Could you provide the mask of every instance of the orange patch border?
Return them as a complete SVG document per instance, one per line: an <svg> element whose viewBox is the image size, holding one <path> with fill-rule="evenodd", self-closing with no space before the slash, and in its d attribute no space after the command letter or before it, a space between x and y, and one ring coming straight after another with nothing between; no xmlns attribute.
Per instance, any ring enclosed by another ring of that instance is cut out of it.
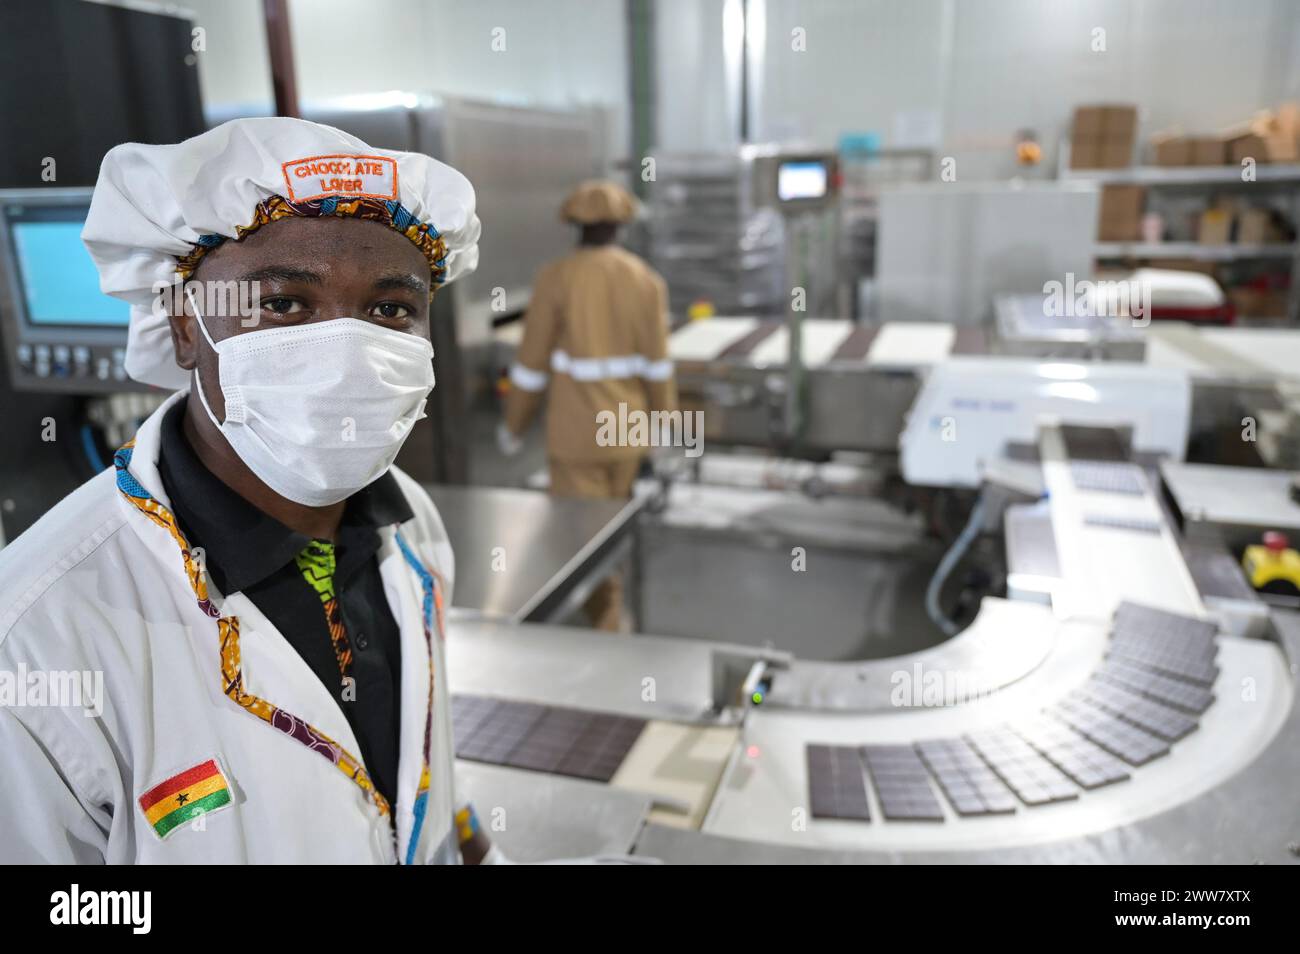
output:
<svg viewBox="0 0 1300 954"><path fill-rule="evenodd" d="M398 179L398 168L396 159L386 156L358 154L326 154L303 157L282 163L282 171L289 193L287 197L291 202L306 202L337 195L343 196L380 199L397 201L399 192ZM288 170L289 166L317 160L326 160L337 159L372 160L390 164L392 168L392 194L374 193L348 193L320 192L307 196L298 196L294 194L293 182Z"/></svg>

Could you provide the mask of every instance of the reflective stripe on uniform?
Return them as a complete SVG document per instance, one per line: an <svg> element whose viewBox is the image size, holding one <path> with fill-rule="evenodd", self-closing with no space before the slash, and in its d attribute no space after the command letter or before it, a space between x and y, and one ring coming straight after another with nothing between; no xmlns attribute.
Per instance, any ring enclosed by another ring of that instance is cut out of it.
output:
<svg viewBox="0 0 1300 954"><path fill-rule="evenodd" d="M641 375L643 379L654 381L666 381L672 378L674 367L671 359L666 358L661 360L647 363Z"/></svg>
<svg viewBox="0 0 1300 954"><path fill-rule="evenodd" d="M530 391L541 391L545 389L550 376L544 371L537 371L526 367L516 361L511 367L509 376L513 385L521 390Z"/></svg>
<svg viewBox="0 0 1300 954"><path fill-rule="evenodd" d="M641 354L585 358L573 358L561 349L552 352L551 363L552 372L568 374L576 381L589 382L637 377L657 381L668 380L672 375L673 365L670 359L651 361Z"/></svg>

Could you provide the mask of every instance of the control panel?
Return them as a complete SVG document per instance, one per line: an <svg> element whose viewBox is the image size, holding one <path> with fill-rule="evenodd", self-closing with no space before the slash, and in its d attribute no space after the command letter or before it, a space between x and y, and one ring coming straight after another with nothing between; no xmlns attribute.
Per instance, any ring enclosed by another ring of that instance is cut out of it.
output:
<svg viewBox="0 0 1300 954"><path fill-rule="evenodd" d="M94 394L149 389L129 379L123 367L131 306L100 291L98 273L80 237L90 203L91 189L44 189L0 190L0 329L12 387L16 390L79 394Z"/></svg>

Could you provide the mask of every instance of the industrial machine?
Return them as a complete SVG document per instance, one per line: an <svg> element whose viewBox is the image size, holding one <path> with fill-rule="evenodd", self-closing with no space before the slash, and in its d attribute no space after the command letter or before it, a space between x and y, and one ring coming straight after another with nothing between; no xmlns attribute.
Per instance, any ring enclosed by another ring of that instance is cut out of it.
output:
<svg viewBox="0 0 1300 954"><path fill-rule="evenodd" d="M800 323L804 411L799 427L791 428L786 417L787 373L792 351L789 324L750 316L693 322L677 329L670 339L669 354L675 360L683 407L703 412L707 439L716 443L756 447L781 447L785 456L825 456L836 450L895 454L906 411L914 401L924 369L951 356L983 353L985 337L982 329L923 322L893 322L878 326L857 324L837 319L803 318Z"/></svg>
<svg viewBox="0 0 1300 954"><path fill-rule="evenodd" d="M1241 633L1234 613L1193 570L1186 542L1163 502L1156 471L1134 461L1123 431L1042 420L1029 480L990 461L981 493L1012 489L1003 516L1036 507L1035 548L1005 540L1012 569L1024 586L983 600L974 619L933 646L882 658L818 658L816 623L789 630L784 617L770 619L747 647L709 637L601 636L550 625L506 628L482 619L454 616L448 644L459 756L475 799L512 819L498 836L503 849L524 860L581 852L633 851L675 862L1105 862L1114 863L1295 862L1292 782L1300 768L1300 714L1294 686L1300 615L1266 610L1257 632ZM764 585L789 591L802 585L788 565L770 568ZM979 533L997 538L1001 519Z"/></svg>
<svg viewBox="0 0 1300 954"><path fill-rule="evenodd" d="M773 316L783 314L786 303L784 222L775 208L776 183L764 175L764 161L772 151L766 147L746 146L733 153L707 154L672 154L655 157L653 202L649 205L648 258L660 273L673 276L669 288L671 314L684 316L696 302L707 303L717 314L740 313Z"/></svg>
<svg viewBox="0 0 1300 954"><path fill-rule="evenodd" d="M90 203L90 188L0 190L0 319L7 369L16 390L88 394L146 389L127 378L123 365L130 306L100 292L98 274L80 237Z"/></svg>
<svg viewBox="0 0 1300 954"><path fill-rule="evenodd" d="M0 340L3 344L6 394L3 428L11 435L15 452L5 467L0 520L9 537L17 534L77 485L107 465L113 450L131 437L138 423L163 400L158 390L130 380L123 369L130 306L99 291L99 276L80 238L90 200L90 188L0 189Z"/></svg>
<svg viewBox="0 0 1300 954"><path fill-rule="evenodd" d="M106 453L133 433L137 421L154 407L157 398L124 377L122 362L126 340L127 306L99 293L97 275L78 236L104 152L121 141L176 142L203 131L204 121L193 43L193 14L169 5L78 0L15 0L0 8L0 52L11 70L26 80L0 102L6 146L0 158L0 279L0 435L7 452L0 468L0 544L26 529L51 506L106 464Z"/></svg>
<svg viewBox="0 0 1300 954"><path fill-rule="evenodd" d="M1300 765L1295 670L1300 654L1300 613L1264 602L1246 585L1225 533L1237 523L1257 537L1275 500L1289 499L1290 474L1228 467L1203 476L1181 461L1196 427L1198 376L1181 367L955 353L964 338L952 325L894 323L875 329L808 319L802 344L812 394L838 373L861 401L883 380L903 380L908 391L873 432L880 406L843 399L819 412L844 427L820 444L805 443L803 459L775 456L782 409L763 382L788 367L783 322L717 318L684 325L670 342L683 390L710 401L705 434L733 447L671 466L668 483L642 482L640 633L615 640L553 625L505 629L479 618L457 618L449 642L459 750L470 784L514 820L500 843L524 859L581 851L632 851L679 862L1294 862L1294 811L1288 791ZM565 821L558 836L542 832L560 801L582 803L587 824ZM487 744L510 731L509 752Z"/></svg>
<svg viewBox="0 0 1300 954"><path fill-rule="evenodd" d="M424 150L461 168L478 186L486 268L436 299L438 386L427 426L407 443L400 464L423 481L443 513L459 564L446 642L458 754L469 792L505 853L520 861L626 851L682 862L1294 862L1300 758L1300 613L1292 603L1264 601L1242 578L1238 549L1260 544L1265 530L1300 531L1288 472L1232 467L1206 471L1184 456L1251 417L1291 413L1275 381L1295 375L1294 340L1279 333L1167 328L1132 337L1124 327L982 319L995 296L1038 293L1044 275L1089 274L1097 194L1092 186L923 187L881 194L877 325L835 318L836 162L825 154L746 147L730 157L659 157L651 243L679 316L704 297L723 315L678 326L669 342L686 411L704 412L706 456L664 461L630 501L558 501L534 492L464 487L468 410L485 397L499 358L492 331L525 308L533 270L572 240L555 216L559 195L602 167L599 116L401 95L382 104L312 104L305 112L383 147ZM92 471L157 397L123 379L124 311L99 293L77 237L89 180L9 181L0 201L0 335L4 341L6 463L0 522L16 534ZM637 633L615 635L564 626L604 571L629 555ZM196 99L171 113L179 126L137 138L181 138ZM1290 426L1264 427L1285 461ZM192 79L159 89L195 90Z"/></svg>
<svg viewBox="0 0 1300 954"><path fill-rule="evenodd" d="M1030 359L952 358L933 367L900 435L902 477L911 485L978 487L990 465L1015 445L1032 447L1043 421L1067 420L1071 423L1122 427L1130 431L1133 451L1148 458L1183 459L1190 427L1191 387L1186 374L1174 369L1156 369L1133 363L1042 362Z"/></svg>

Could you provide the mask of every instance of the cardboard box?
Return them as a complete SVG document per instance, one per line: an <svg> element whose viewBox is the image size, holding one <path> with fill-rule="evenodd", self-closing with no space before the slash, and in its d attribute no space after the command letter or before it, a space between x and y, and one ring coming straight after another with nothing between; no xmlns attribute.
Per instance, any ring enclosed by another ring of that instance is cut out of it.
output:
<svg viewBox="0 0 1300 954"><path fill-rule="evenodd" d="M1229 288L1225 292L1225 296L1234 309L1238 318L1255 316L1259 293L1255 289L1243 286Z"/></svg>
<svg viewBox="0 0 1300 954"><path fill-rule="evenodd" d="M1279 132L1247 132L1234 135L1228 141L1229 156L1233 164L1239 165L1248 157L1258 163L1284 163L1300 161L1300 144L1297 140Z"/></svg>
<svg viewBox="0 0 1300 954"><path fill-rule="evenodd" d="M1186 137L1165 134L1152 137L1153 155L1154 164L1160 166L1181 166L1190 165L1192 156L1191 145L1191 140Z"/></svg>
<svg viewBox="0 0 1300 954"><path fill-rule="evenodd" d="M1071 169L1094 169L1101 168L1101 147L1093 140L1075 141L1071 148L1070 165Z"/></svg>
<svg viewBox="0 0 1300 954"><path fill-rule="evenodd" d="M1103 138L1103 132L1105 108L1100 106L1080 106L1075 109L1071 134L1072 140L1097 140Z"/></svg>
<svg viewBox="0 0 1300 954"><path fill-rule="evenodd" d="M1099 159L1100 168L1111 169L1127 168L1132 162L1132 142L1122 142L1106 141L1101 147Z"/></svg>
<svg viewBox="0 0 1300 954"><path fill-rule="evenodd" d="M1219 165L1225 164L1227 157L1227 150L1225 140L1219 137L1194 137L1190 142L1191 164L1200 166Z"/></svg>
<svg viewBox="0 0 1300 954"><path fill-rule="evenodd" d="M1140 238L1142 217L1145 201L1145 188L1134 185L1107 185L1102 188L1099 214L1098 237L1099 241L1111 241L1115 242L1136 241Z"/></svg>
<svg viewBox="0 0 1300 954"><path fill-rule="evenodd" d="M1216 206L1207 209L1202 213L1199 220L1197 241L1201 244L1208 245L1220 245L1230 243L1234 218L1233 208L1225 206Z"/></svg>
<svg viewBox="0 0 1300 954"><path fill-rule="evenodd" d="M1229 158L1233 165L1239 165L1246 159L1252 159L1257 162L1269 162L1274 160L1267 158L1269 150L1267 139L1256 132L1245 132L1229 136L1227 143Z"/></svg>
<svg viewBox="0 0 1300 954"><path fill-rule="evenodd" d="M1285 291L1274 289L1258 289L1245 286L1230 288L1226 294L1237 314L1237 318L1281 318L1287 315L1288 298Z"/></svg>
<svg viewBox="0 0 1300 954"><path fill-rule="evenodd" d="M1105 168L1124 168L1131 164L1137 124L1137 107L1130 105L1103 105L1078 106L1074 113L1071 137L1071 168L1080 169Z"/></svg>
<svg viewBox="0 0 1300 954"><path fill-rule="evenodd" d="M1270 289L1259 293L1259 298L1257 305L1256 317L1269 318L1287 318L1289 301L1287 292L1280 289Z"/></svg>
<svg viewBox="0 0 1300 954"><path fill-rule="evenodd" d="M1275 240L1271 214L1269 210L1264 208L1247 208L1239 211L1236 218L1236 232L1235 241L1240 244L1262 244Z"/></svg>
<svg viewBox="0 0 1300 954"><path fill-rule="evenodd" d="M1249 158L1259 163L1300 162L1300 106L1288 102L1276 110L1260 112L1250 120L1228 131L1223 137L1227 140L1229 159L1233 164L1240 165L1242 161Z"/></svg>
<svg viewBox="0 0 1300 954"><path fill-rule="evenodd" d="M1102 137L1113 143L1124 143L1130 145L1136 140L1137 120L1137 107L1133 105L1111 105L1101 107L1102 115Z"/></svg>
<svg viewBox="0 0 1300 954"><path fill-rule="evenodd" d="M1281 105L1274 114L1274 121L1279 131L1285 134L1300 135L1300 103L1289 102Z"/></svg>

